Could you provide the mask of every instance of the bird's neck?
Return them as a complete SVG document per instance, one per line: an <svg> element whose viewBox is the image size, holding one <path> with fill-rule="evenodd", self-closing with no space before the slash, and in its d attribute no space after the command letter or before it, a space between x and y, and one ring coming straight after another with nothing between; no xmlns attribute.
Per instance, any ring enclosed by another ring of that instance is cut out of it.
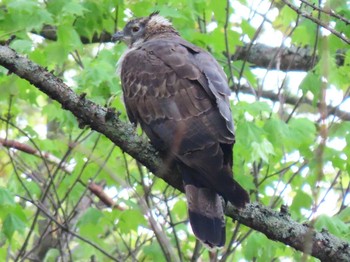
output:
<svg viewBox="0 0 350 262"><path fill-rule="evenodd" d="M158 26L160 27L149 29L147 30L145 38L147 40L155 39L160 38L166 38L172 36L179 36L179 33L171 26Z"/></svg>

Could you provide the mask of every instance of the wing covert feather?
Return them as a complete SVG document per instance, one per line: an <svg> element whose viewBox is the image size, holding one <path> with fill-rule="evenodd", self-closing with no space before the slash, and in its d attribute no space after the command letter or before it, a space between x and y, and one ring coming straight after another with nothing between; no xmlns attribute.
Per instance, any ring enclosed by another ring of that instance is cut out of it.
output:
<svg viewBox="0 0 350 262"><path fill-rule="evenodd" d="M226 95L216 89L208 78L212 75L206 67L203 68L209 72L202 72L197 64L201 62L204 58L196 53L191 52L186 46L165 40L155 42L153 41L146 42L144 46L129 53L125 58L122 65L122 70L124 94L125 102L132 119L136 122L142 122L153 126L158 136L162 137L163 128L158 127L160 120L167 121L167 120L186 121L186 126L191 118L193 122L198 121L197 125L210 130L211 140L217 140L228 143L233 143L234 139L232 122L230 110ZM219 76L219 80L213 78L213 82L223 85L221 82L225 83L225 79ZM210 58L208 61L214 61L213 68L219 67L214 59L203 51ZM191 129L187 128L188 137L193 137ZM171 134L175 137L179 131L175 131ZM168 137L164 136L164 141L167 142ZM132 71L127 69L132 67Z"/></svg>

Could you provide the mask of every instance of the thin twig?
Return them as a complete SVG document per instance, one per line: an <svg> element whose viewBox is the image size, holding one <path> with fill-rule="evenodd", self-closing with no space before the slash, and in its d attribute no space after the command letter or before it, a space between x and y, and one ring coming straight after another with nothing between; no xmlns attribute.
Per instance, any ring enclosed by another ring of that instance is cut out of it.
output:
<svg viewBox="0 0 350 262"><path fill-rule="evenodd" d="M350 38L349 40L346 36L332 28L326 23L314 17L310 14L304 12L299 8L294 6L293 4L286 0L282 0L284 3L297 13L299 14L305 18L310 20L317 24L326 29L334 35L345 42L345 43L350 44Z"/></svg>
<svg viewBox="0 0 350 262"><path fill-rule="evenodd" d="M299 1L310 7L314 10L316 10L323 13L340 20L346 24L347 25L349 25L350 24L350 20L346 19L345 17L338 14L333 11L334 10L328 9L330 10L316 6L314 2L311 3L305 0L301 0Z"/></svg>

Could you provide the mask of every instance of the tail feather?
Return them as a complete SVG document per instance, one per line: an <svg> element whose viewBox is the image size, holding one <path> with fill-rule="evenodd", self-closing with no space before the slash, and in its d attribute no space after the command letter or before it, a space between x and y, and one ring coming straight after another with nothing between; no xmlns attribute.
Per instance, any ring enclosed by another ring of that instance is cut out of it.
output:
<svg viewBox="0 0 350 262"><path fill-rule="evenodd" d="M223 169L222 174L220 174L219 179L213 180L212 185L217 192L221 195L222 195L225 200L230 202L234 205L239 208L244 208L246 204L250 202L249 197L249 195L245 189L237 182L232 178L232 173L228 170Z"/></svg>
<svg viewBox="0 0 350 262"><path fill-rule="evenodd" d="M184 177L185 189L188 205L189 218L192 229L197 238L203 242L206 245L211 248L224 246L225 242L225 221L221 198L213 190L196 185L192 178L188 173Z"/></svg>

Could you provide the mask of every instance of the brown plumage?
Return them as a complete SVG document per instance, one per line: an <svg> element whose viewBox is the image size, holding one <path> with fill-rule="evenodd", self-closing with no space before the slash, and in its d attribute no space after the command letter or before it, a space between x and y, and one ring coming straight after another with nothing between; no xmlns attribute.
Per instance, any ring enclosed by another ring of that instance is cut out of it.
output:
<svg viewBox="0 0 350 262"><path fill-rule="evenodd" d="M220 196L238 207L243 207L250 201L247 193L232 177L232 148L235 141L233 122L228 98L230 93L225 74L214 58L207 52L181 38L169 21L155 13L147 17L135 19L129 22L122 31L115 34L113 40L123 40L129 48L119 60L118 65L121 76L124 98L128 116L131 122L139 123L155 147L165 155L175 161L183 177L188 205L190 222L195 235L202 241L210 247L223 246L225 242L225 223L223 209Z"/></svg>

